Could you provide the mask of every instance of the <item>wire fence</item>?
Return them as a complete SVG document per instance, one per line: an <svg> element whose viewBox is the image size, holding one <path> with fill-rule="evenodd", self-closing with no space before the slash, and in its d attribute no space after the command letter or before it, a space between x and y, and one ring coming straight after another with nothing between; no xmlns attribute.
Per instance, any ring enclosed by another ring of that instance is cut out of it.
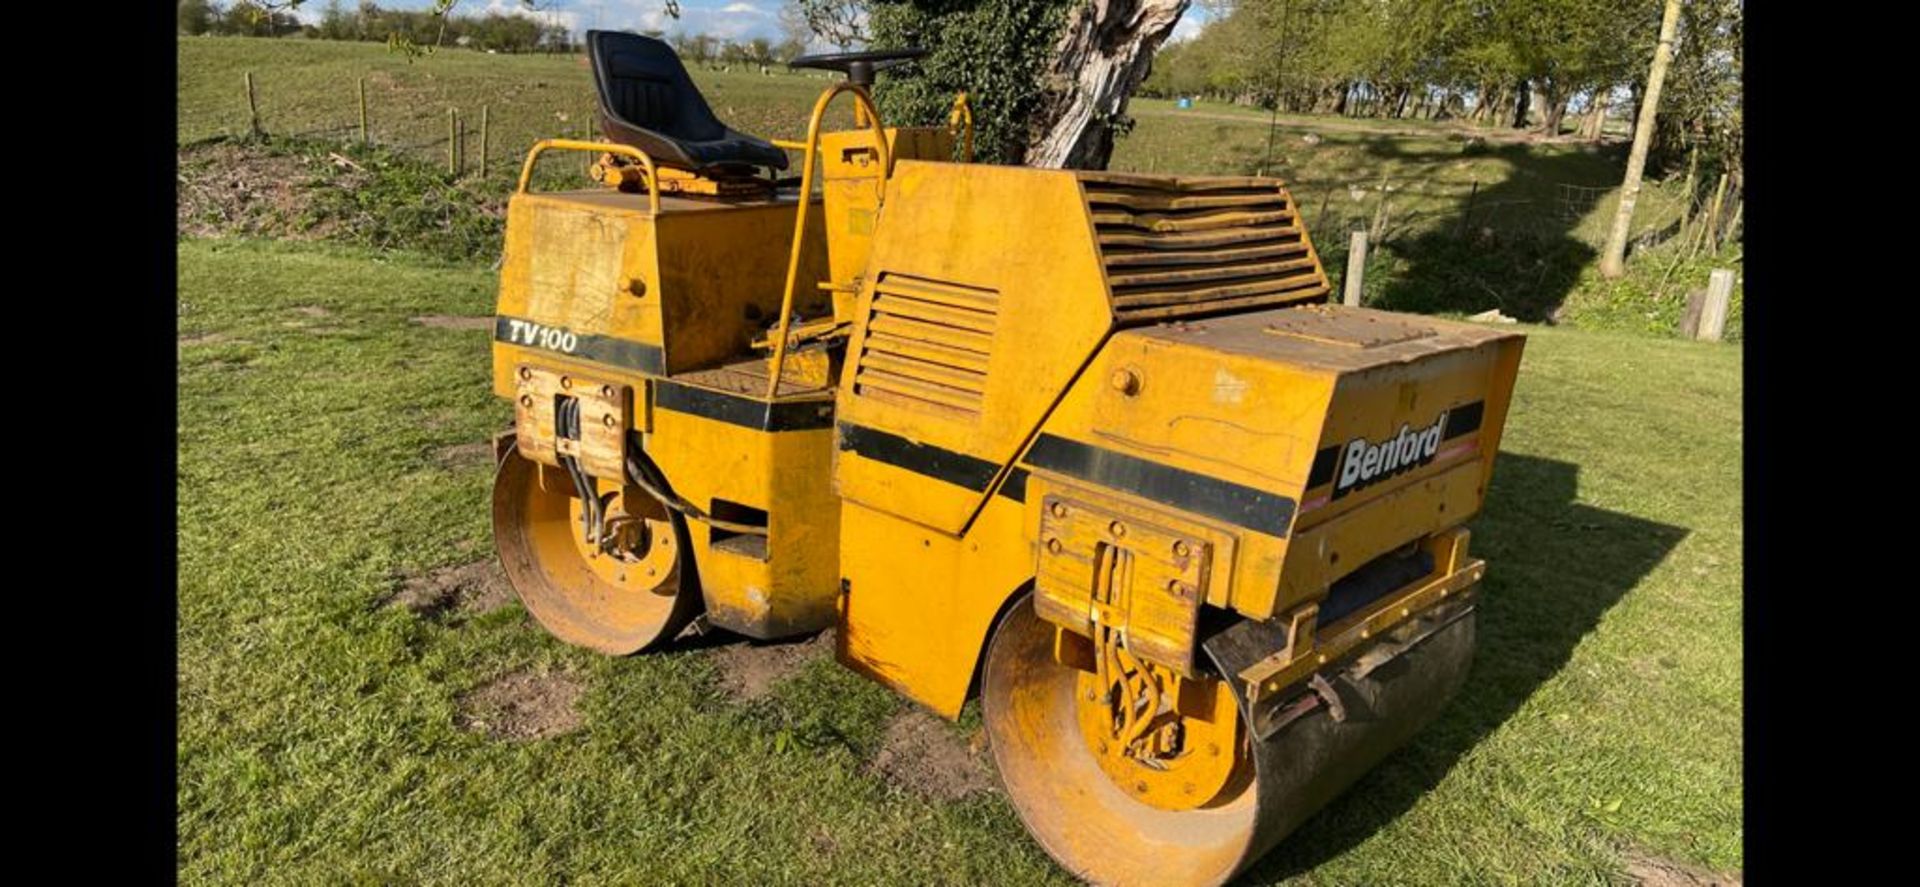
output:
<svg viewBox="0 0 1920 887"><path fill-rule="evenodd" d="M225 97L203 93L197 102L181 101L182 129L229 136L262 135L383 148L439 165L454 179L480 178L486 189L504 189L514 182L527 151L540 139L562 137L595 140L591 91L569 83L544 103L531 101L512 86L501 91L500 102L434 103L400 99L381 89L370 89L368 76L318 89L258 82L250 71ZM1504 180L1484 182L1436 174L1405 177L1289 179L1288 184L1323 254L1344 255L1344 232L1365 231L1374 247L1388 248L1441 239L1484 247L1516 239L1575 242L1597 252L1603 244L1618 192L1617 185L1580 182L1532 181L1518 169ZM1690 179L1684 189L1650 189L1641 194L1630 242L1638 249L1680 238L1715 253L1738 236L1741 196L1723 180L1717 188L1700 188ZM579 182L592 158L561 155L536 169L535 180L542 187ZM801 110L726 107L729 118L740 112L761 114L760 127L777 132L804 128ZM820 78L821 74L762 71L759 76Z"/></svg>

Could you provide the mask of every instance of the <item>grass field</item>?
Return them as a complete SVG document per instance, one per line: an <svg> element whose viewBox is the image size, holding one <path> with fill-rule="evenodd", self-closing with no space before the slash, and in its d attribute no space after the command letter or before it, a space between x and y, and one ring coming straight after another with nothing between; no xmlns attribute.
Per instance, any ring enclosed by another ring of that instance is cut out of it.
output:
<svg viewBox="0 0 1920 887"><path fill-rule="evenodd" d="M1267 117L1256 109L1206 102L1184 111L1163 100L1139 99L1133 106L1138 125L1117 143L1112 169L1164 173L1268 173L1289 180L1329 267L1344 267L1350 228L1374 229L1365 289L1368 303L1396 309L1471 313L1495 307L1522 319L1672 335L1690 289L1703 288L1712 266L1738 264L1738 256L1675 262L1655 249L1619 282L1600 281L1591 271L1612 212L1623 163L1621 147L1515 141L1504 136L1473 144L1459 128L1427 122L1284 116L1269 151ZM186 36L177 42L180 75L177 138L182 146L248 131L244 74L253 73L262 126L268 133L344 141L357 137L359 79L365 78L371 139L444 169L449 136L448 109L461 113L466 177L479 168L481 107L488 114L488 176L475 189L501 195L509 188L527 147L538 138L582 135L593 103L584 56L494 55L451 49L412 62L378 44ZM737 128L770 137L801 138L812 101L827 80L816 72L696 69L691 73L719 115ZM1639 200L1634 232L1659 237L1675 230L1681 209L1679 182L1650 182ZM540 165L541 182L579 184L582 164L554 158ZM1737 282L1728 336L1740 336L1745 286ZM836 105L836 126L849 126L847 106Z"/></svg>
<svg viewBox="0 0 1920 887"><path fill-rule="evenodd" d="M736 647L697 645L630 659L603 659L549 640L511 600L403 606L419 589L489 562L487 438L511 417L489 394L487 335L458 321L489 314L497 279L484 266L314 244L183 238L179 250L178 876L187 883L429 882L434 883L1065 883L998 794L932 792L900 736L911 706L806 648L772 648L786 658L757 698L729 692L742 666ZM1741 868L1741 349L1527 326L1531 337L1503 453L1473 545L1491 563L1482 596L1479 652L1465 691L1442 719L1299 832L1246 880L1304 884L1614 883L1628 873ZM492 737L526 712L486 706L496 689L544 685L552 735L515 742ZM972 735L967 719L918 739L965 755Z"/></svg>
<svg viewBox="0 0 1920 887"><path fill-rule="evenodd" d="M1371 220L1383 178L1392 189L1388 215L1405 230L1417 228L1422 218L1458 212L1478 182L1475 204L1486 224L1570 229L1575 236L1596 242L1603 234L1605 202L1583 193L1568 204L1558 184L1607 189L1619 183L1619 153L1577 144L1495 145L1484 151L1468 150L1458 133L1427 121L1380 121L1284 116L1272 157L1267 157L1267 116L1256 109L1208 102L1183 112L1166 100L1140 99L1133 105L1140 124L1119 143L1112 168L1135 171L1240 173L1264 170L1296 182L1304 203L1324 217L1323 226L1353 218ZM185 36L177 41L181 82L177 137L183 143L248 130L243 74L253 72L263 128L272 133L354 138L358 127L357 79L366 78L371 137L445 161L449 107L463 114L469 167L477 166L480 105L489 106L491 163L513 169L537 138L580 135L594 102L584 56L496 55L448 49L414 62L377 44ZM791 72L777 65L770 72L695 68L692 73L717 114L736 128L767 137L802 138L811 105L827 77L817 72ZM1643 197L1636 219L1645 231L1669 224L1679 211L1670 194L1656 188ZM1317 146L1300 140L1309 131L1323 139Z"/></svg>

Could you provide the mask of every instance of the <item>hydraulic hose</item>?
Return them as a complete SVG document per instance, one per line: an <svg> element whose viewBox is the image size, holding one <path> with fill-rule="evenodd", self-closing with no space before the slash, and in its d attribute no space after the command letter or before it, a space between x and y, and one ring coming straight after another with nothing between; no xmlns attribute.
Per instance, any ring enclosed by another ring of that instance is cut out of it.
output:
<svg viewBox="0 0 1920 887"><path fill-rule="evenodd" d="M671 492L663 476L641 448L638 440L630 439L626 461L626 470L631 482L642 489L668 509L726 532L748 535L767 536L769 531L766 526L742 523L716 518Z"/></svg>

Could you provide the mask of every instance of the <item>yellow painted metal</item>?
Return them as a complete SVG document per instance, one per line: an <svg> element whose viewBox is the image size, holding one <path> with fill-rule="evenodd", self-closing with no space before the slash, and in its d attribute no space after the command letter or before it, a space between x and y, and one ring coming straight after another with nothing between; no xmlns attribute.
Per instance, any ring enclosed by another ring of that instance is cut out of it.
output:
<svg viewBox="0 0 1920 887"><path fill-rule="evenodd" d="M885 181L875 141L875 130L860 129L821 133L819 145L821 191L830 275L820 284L833 294L836 321L852 321L860 281L867 267ZM892 159L950 159L953 141L949 132L939 127L885 128Z"/></svg>
<svg viewBox="0 0 1920 887"><path fill-rule="evenodd" d="M865 88L841 82L819 95L804 140L775 144L805 154L797 194L657 169L643 151L595 142L549 139L530 151L509 210L494 354L494 391L518 399L516 440L495 499L503 561L540 621L563 638L614 653L638 649L684 620L694 577L712 623L760 639L818 630L838 620L838 659L950 719L979 680L995 755L1023 818L1050 852L1106 879L1227 878L1278 837L1288 782L1270 745L1277 711L1338 668L1363 669L1461 604L1485 566L1467 555L1464 524L1483 504L1524 340L1498 329L1326 304L1328 277L1285 184L1260 177L1147 176L950 163L958 139L974 154L970 99L957 95L945 127L885 128ZM1323 625L1332 590L1358 570L1422 547L1433 568ZM542 150L597 150L612 190L529 193L531 168ZM612 503L614 550L581 537L571 478L547 465L565 454L590 467L596 491ZM603 425L577 442L555 439L550 400L571 395ZM632 439L671 487L670 511L624 480ZM1225 659L1200 626L1267 621ZM823 114L841 92L854 94L856 129L823 133ZM1463 623L1442 663L1462 663L1472 626ZM1445 674L1402 694L1437 699Z"/></svg>
<svg viewBox="0 0 1920 887"><path fill-rule="evenodd" d="M1329 627L1317 629L1303 638L1290 639L1288 646L1237 675L1245 684L1251 702L1293 687L1316 670L1344 656L1411 619L1470 589L1484 576L1485 562L1467 556L1468 530L1456 529L1426 537L1421 543L1435 557L1435 570L1426 578Z"/></svg>
<svg viewBox="0 0 1920 887"><path fill-rule="evenodd" d="M589 474L599 477L624 478L627 434L632 425L632 388L628 385L522 364L516 370L515 424L518 450L522 455L546 465L561 467L561 457L574 457ZM560 396L575 398L581 405L580 438L572 439L556 434L555 406Z"/></svg>
<svg viewBox="0 0 1920 887"><path fill-rule="evenodd" d="M840 568L848 583L837 644L840 662L951 719L959 715L991 624L1007 599L1032 578L1031 546L1023 538L1024 509L1019 503L1001 496L988 504L964 540L933 531L855 502L842 500Z"/></svg>
<svg viewBox="0 0 1920 887"><path fill-rule="evenodd" d="M1210 548L1210 564L1196 588L1202 603L1258 619L1279 618L1324 599L1332 583L1399 545L1449 531L1471 517L1484 499L1486 466L1496 452L1522 339L1507 332L1443 320L1327 306L1273 309L1121 331L1111 336L1044 419L1040 431L1059 441L1145 462L1290 502L1294 512L1281 528L1252 529L1161 499L1027 463L1023 503L1016 505L990 483L979 519L950 534L904 516L911 509L945 501L971 502L975 494L961 485L842 450L834 467L845 499L842 570L849 583L849 656L902 692L943 712L963 697L975 660L943 661L984 638L992 613L1038 573L1035 611L1056 615L1068 630L1088 631L1097 574L1086 558L1049 569L1043 532L1052 498L1092 502L1098 509ZM1450 410L1477 403L1482 417L1476 430L1453 438L1426 464L1334 499L1332 482L1310 484L1317 455L1357 438L1382 439L1405 426L1426 427ZM1191 666L1185 611L1168 606L1129 610L1128 619L1142 619L1137 655L1177 671ZM852 368L841 379L841 420L906 430L910 440L931 440L916 424L922 414L849 396ZM901 553L964 552L965 564ZM889 204L889 225L908 204L903 200ZM985 571L984 564L1009 562L1022 569ZM1031 457L1024 444L1008 465ZM901 179L917 165L903 161Z"/></svg>
<svg viewBox="0 0 1920 887"><path fill-rule="evenodd" d="M1111 329L1103 275L1078 181L1069 171L902 160L888 184L885 217L876 234L838 397L839 420L989 463L1001 477ZM974 519L989 495L983 490L935 482L901 467L844 450L835 466L841 496L945 533L958 534ZM884 364L877 378L866 372L868 358L878 355Z"/></svg>
<svg viewBox="0 0 1920 887"><path fill-rule="evenodd" d="M962 91L957 93L949 114L948 133L960 132L964 138L963 162L970 163L974 161L974 123L967 92Z"/></svg>
<svg viewBox="0 0 1920 887"><path fill-rule="evenodd" d="M1161 810L1190 810L1212 802L1227 788L1237 769L1249 763L1244 751L1245 736L1232 683L1214 678L1186 679L1158 665L1134 660L1128 653L1116 650L1111 656L1113 664L1103 672L1080 671L1075 689L1079 727L1086 746L1108 779L1141 802ZM1151 694L1127 693L1121 689L1136 684L1153 688ZM1136 724L1126 724L1126 709L1145 711ZM1127 734L1139 737L1129 743Z"/></svg>
<svg viewBox="0 0 1920 887"><path fill-rule="evenodd" d="M1183 526L1184 521L1169 521L1164 509L1130 505L1091 487L1062 484L1047 491L1039 500L1039 540L1034 596L1036 614L1087 637L1104 631L1119 632L1124 650L1164 664L1183 677L1198 678L1193 657L1199 609L1213 574L1216 547L1221 548L1219 560L1230 570L1233 550L1231 536Z"/></svg>
<svg viewBox="0 0 1920 887"><path fill-rule="evenodd" d="M780 308L779 282L784 272L796 206L794 198L709 199L664 195L657 213L649 212L644 196L597 188L589 190L517 194L510 198L497 313L509 327L495 343L495 392L502 397L515 396L514 367L536 358L548 365L607 371L578 347L590 336L619 341L604 344L634 359L657 354L657 366L616 365L613 381L629 381L651 374L675 375L746 355ZM515 318L575 334L576 350L570 354L527 339L536 331ZM825 274L825 246L817 230L802 249L801 274L815 276ZM825 293L806 292L799 308L813 317L827 314L832 303ZM806 212L818 222L819 201L810 201Z"/></svg>
<svg viewBox="0 0 1920 887"><path fill-rule="evenodd" d="M564 471L537 463L510 451L503 456L496 479L492 507L495 542L503 568L527 609L551 633L568 642L614 655L629 654L670 637L693 612L682 586L683 552L665 511L646 495L614 483L596 482L613 524L632 546L629 557L614 557L588 544L581 533L580 504Z"/></svg>
<svg viewBox="0 0 1920 887"><path fill-rule="evenodd" d="M803 207L794 224L791 250L782 300L775 329L774 351L771 357L767 397L772 398L780 382L788 343L787 339L800 278L803 251L807 243L805 236L809 212ZM883 130L871 97L863 86L844 81L827 88L817 100L810 116L807 137L803 153L803 171L799 193L809 200L812 194L821 121L833 98L844 92L854 96L857 109L865 109L875 131ZM884 178L892 169L890 146L886 138L875 138L872 143L879 156L878 166Z"/></svg>
<svg viewBox="0 0 1920 887"><path fill-rule="evenodd" d="M646 448L680 495L710 511L718 500L765 512L768 532L765 537L723 534L696 520L689 527L710 622L749 637L770 639L828 628L835 618L840 576L838 565L839 509L831 488L832 431L828 428L769 432L676 411L656 408Z"/></svg>
<svg viewBox="0 0 1920 887"><path fill-rule="evenodd" d="M1196 806L1153 803L1164 795L1152 782L1141 792L1138 778L1123 783L1107 771L1108 759L1088 749L1082 698L1086 672L1056 664L1048 658L1054 627L1017 606L996 629L981 677L982 708L991 751L1004 784L1030 834L1055 858L1068 864L1070 873L1097 884L1214 884L1233 874L1259 826L1253 767L1237 766L1207 802ZM1196 778L1194 795L1205 791Z"/></svg>
<svg viewBox="0 0 1920 887"><path fill-rule="evenodd" d="M643 151L633 146L625 144L564 139L547 139L535 143L530 149L524 161L516 189L517 193L527 193L533 168L540 154L548 150L573 150L616 154L633 158L642 165L646 175L649 212L657 214L660 208L660 197L657 185L657 172L653 160Z"/></svg>

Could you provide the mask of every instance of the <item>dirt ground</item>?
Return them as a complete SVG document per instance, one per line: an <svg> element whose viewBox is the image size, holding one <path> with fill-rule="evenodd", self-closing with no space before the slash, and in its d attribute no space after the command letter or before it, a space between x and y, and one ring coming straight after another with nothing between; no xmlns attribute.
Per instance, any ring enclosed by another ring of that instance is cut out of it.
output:
<svg viewBox="0 0 1920 887"><path fill-rule="evenodd" d="M490 316L474 316L440 315L436 314L411 317L411 322L424 326L443 329L491 331L494 326L494 318Z"/></svg>
<svg viewBox="0 0 1920 887"><path fill-rule="evenodd" d="M1730 875L1716 873L1695 867L1639 853L1629 853L1626 857L1626 873L1642 887L1742 887L1742 876L1737 873Z"/></svg>
<svg viewBox="0 0 1920 887"><path fill-rule="evenodd" d="M514 601L514 592L496 558L488 557L470 563L442 568L425 574L408 577L385 603L389 606L399 606L422 616L437 617L451 614L476 615L499 609Z"/></svg>
<svg viewBox="0 0 1920 887"><path fill-rule="evenodd" d="M302 224L310 204L310 188L320 173L313 160L303 156L277 155L235 143L212 143L180 151L177 178L177 232L183 236L257 236L284 239L315 240L335 234L332 224L321 222L310 225Z"/></svg>
<svg viewBox="0 0 1920 887"><path fill-rule="evenodd" d="M768 643L744 642L728 643L715 648L710 655L720 672L719 686L733 699L748 702L765 697L775 684L797 672L813 659L831 656L834 648L834 632L830 629L804 640Z"/></svg>
<svg viewBox="0 0 1920 887"><path fill-rule="evenodd" d="M479 441L442 447L436 450L434 456L436 461L444 468L451 470L486 464L491 460L493 452L491 442Z"/></svg>
<svg viewBox="0 0 1920 887"><path fill-rule="evenodd" d="M898 715L890 722L881 746L871 764L871 770L891 783L938 800L949 801L996 790L996 782L985 754L984 734L977 735L970 740L962 737L954 726L926 711L915 708Z"/></svg>
<svg viewBox="0 0 1920 887"><path fill-rule="evenodd" d="M576 731L583 726L583 719L577 708L583 687L577 679L563 672L539 673L524 669L496 678L465 694L458 701L460 728L505 741L527 741L550 738Z"/></svg>

